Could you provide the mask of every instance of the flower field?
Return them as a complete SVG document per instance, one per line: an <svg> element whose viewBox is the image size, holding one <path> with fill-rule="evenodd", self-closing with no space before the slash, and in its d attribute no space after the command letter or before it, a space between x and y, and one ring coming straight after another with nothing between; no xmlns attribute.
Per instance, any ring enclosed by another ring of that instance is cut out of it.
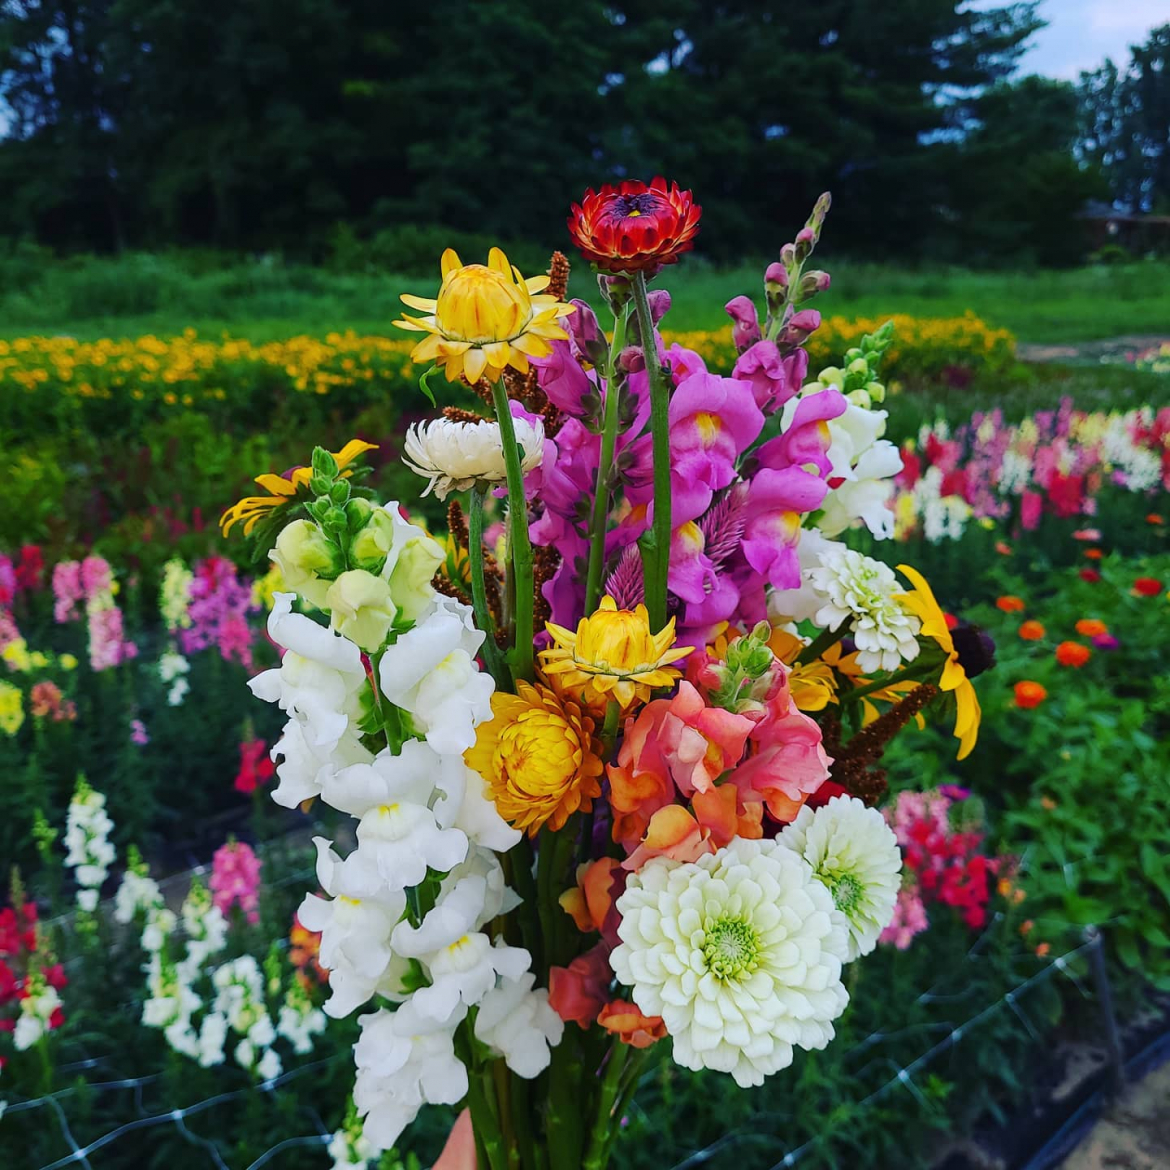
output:
<svg viewBox="0 0 1170 1170"><path fill-rule="evenodd" d="M669 296L644 280L683 255L699 218L688 192L629 183L574 204L574 242L609 281L605 308L567 301L568 262L526 281L495 251L485 267L444 253L436 298L404 294L411 339L344 333L263 342L183 334L127 340L26 337L0 342L10 504L0 524L0 853L9 872L0 923L0 1140L28 1170L95 1165L253 1166L526 1169L930 1165L949 1136L1022 1107L1055 1042L1097 1028L1088 957L1098 927L1122 1013L1135 1016L1170 986L1168 639L1170 624L1170 407L970 409L962 390L1021 378L1013 335L965 316L845 320L807 307L831 282L808 266L828 200L764 275L766 318L746 296L729 302L724 330L671 332ZM610 234L595 200L654 211L671 231Z"/></svg>

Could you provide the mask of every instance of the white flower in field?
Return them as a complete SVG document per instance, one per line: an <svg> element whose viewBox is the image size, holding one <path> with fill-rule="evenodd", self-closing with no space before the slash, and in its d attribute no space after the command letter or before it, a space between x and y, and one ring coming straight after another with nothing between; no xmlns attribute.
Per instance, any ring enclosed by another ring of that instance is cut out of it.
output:
<svg viewBox="0 0 1170 1170"><path fill-rule="evenodd" d="M326 1017L320 1009L314 1007L306 992L294 981L289 987L284 1002L279 1009L277 1033L289 1041L296 1053L304 1055L313 1050L313 1037L324 1032L326 1028Z"/></svg>
<svg viewBox="0 0 1170 1170"><path fill-rule="evenodd" d="M164 1036L171 1049L177 1053L197 1060L201 1052L198 1036L192 1027L190 1017L185 1017L175 1021L164 1029Z"/></svg>
<svg viewBox="0 0 1170 1170"><path fill-rule="evenodd" d="M452 491L464 491L476 484L503 483L507 478L499 424L491 420L461 421L439 418L428 423L416 424L408 429L404 444L404 461L409 468L429 481L424 496L433 491L442 500ZM524 474L539 466L543 458L544 436L543 424L518 417L513 419L516 439L522 453L521 463Z"/></svg>
<svg viewBox="0 0 1170 1170"><path fill-rule="evenodd" d="M114 898L114 920L123 925L129 924L140 913L149 915L163 906L163 900L159 884L147 874L131 868L126 870Z"/></svg>
<svg viewBox="0 0 1170 1170"><path fill-rule="evenodd" d="M440 594L434 600L434 608L383 653L378 670L384 699L410 714L412 723L438 753L460 754L475 743L475 725L491 717L490 699L495 686L489 674L480 672L474 658L485 637L475 626L471 608Z"/></svg>
<svg viewBox="0 0 1170 1170"><path fill-rule="evenodd" d="M832 1024L849 1001L840 974L848 949L848 933L827 889L815 878L809 865L785 846L736 838L727 847L687 865L656 857L631 877L617 904L621 944L611 953L611 964L619 980L632 988L633 1000L644 1014L662 1017L673 1040L673 1058L685 1068L730 1072L741 1087L754 1086L792 1062L794 1048L823 1049L834 1035Z"/></svg>
<svg viewBox="0 0 1170 1170"><path fill-rule="evenodd" d="M327 1148L327 1153L334 1160L330 1170L367 1170L368 1163L380 1153L365 1136L364 1133L350 1134L345 1129L334 1132Z"/></svg>
<svg viewBox="0 0 1170 1170"><path fill-rule="evenodd" d="M148 911L140 941L144 950L151 954L156 954L161 951L167 939L174 931L177 925L177 916L165 906Z"/></svg>
<svg viewBox="0 0 1170 1170"><path fill-rule="evenodd" d="M359 817L356 833L358 848L343 861L343 879L356 897L371 897L384 890L399 891L422 883L429 868L445 874L466 858L469 840L461 830L441 828L428 804L434 792L434 774L440 765L438 755L423 741L408 740L396 756L384 749L370 765L358 764L339 772L330 784L326 798L333 806Z"/></svg>
<svg viewBox="0 0 1170 1170"><path fill-rule="evenodd" d="M20 1003L20 1014L16 1021L13 1037L15 1048L19 1051L24 1051L36 1044L50 1028L51 1018L61 1006L61 999L56 989L39 980L34 980L32 990Z"/></svg>
<svg viewBox="0 0 1170 1170"><path fill-rule="evenodd" d="M881 813L850 796L838 796L814 811L806 805L777 839L805 859L816 877L832 894L835 906L848 922L849 942L847 962L872 952L879 937L893 916L901 881L902 858L897 839Z"/></svg>
<svg viewBox="0 0 1170 1170"><path fill-rule="evenodd" d="M241 1067L250 1072L255 1064L256 1060L256 1055L254 1047L245 1037L236 1044L234 1055L237 1062Z"/></svg>
<svg viewBox="0 0 1170 1170"><path fill-rule="evenodd" d="M282 1069L282 1064L278 1053L273 1048L268 1048L262 1055L256 1067L256 1074L263 1081L271 1081L280 1076Z"/></svg>
<svg viewBox="0 0 1170 1170"><path fill-rule="evenodd" d="M417 990L411 1001L420 1015L439 1020L449 1018L460 1003L472 1007L496 986L497 976L518 980L531 966L531 955L525 950L498 944L493 947L487 935L478 930L486 904L487 884L483 877L471 874L443 892L417 928L406 921L397 924L390 942L397 955L422 961L431 983Z"/></svg>
<svg viewBox="0 0 1170 1170"><path fill-rule="evenodd" d="M77 900L82 909L91 912L96 909L101 886L108 876L109 868L116 858L116 851L108 836L115 826L105 810L105 795L92 789L83 779L79 779L67 812L66 828L63 841L67 851L64 864L74 870L74 877L78 885Z"/></svg>
<svg viewBox="0 0 1170 1170"><path fill-rule="evenodd" d="M353 1096L357 1111L364 1121L363 1133L372 1146L380 1150L392 1147L424 1104L456 1104L468 1090L467 1069L454 1053L453 1032L465 1016L465 1008L443 1023L423 1018L407 1003L393 1012L384 1009L360 1018L361 1035L354 1049L357 1074Z"/></svg>
<svg viewBox="0 0 1170 1170"><path fill-rule="evenodd" d="M509 1069L525 1079L531 1079L539 1075L551 1062L551 1049L559 1044L564 1032L564 1022L550 1005L546 988L534 989L535 975L529 970L517 979L505 978L497 988L488 992L479 1005L474 1028L476 1037L503 1056Z"/></svg>
<svg viewBox="0 0 1170 1170"><path fill-rule="evenodd" d="M160 679L170 686L167 696L168 706L180 706L191 687L185 675L190 671L190 665L185 656L170 648L160 656L157 666Z"/></svg>
<svg viewBox="0 0 1170 1170"><path fill-rule="evenodd" d="M221 1013L212 1011L203 1017L199 1032L199 1050L197 1058L199 1064L206 1068L220 1064L225 1060L224 1045L228 1030L228 1019Z"/></svg>
<svg viewBox="0 0 1170 1170"><path fill-rule="evenodd" d="M903 661L912 661L919 653L918 635L920 620L903 607L897 597L904 589L889 566L849 548L837 548L821 554L821 564L810 571L809 580L824 601L811 620L821 629L835 630L848 621L858 653L857 664L864 673L897 670Z"/></svg>
<svg viewBox="0 0 1170 1170"><path fill-rule="evenodd" d="M178 967L180 978L190 982L198 978L208 958L224 949L227 943L228 923L221 910L214 905L210 892L196 879L191 885L180 909L180 915L186 937L185 957Z"/></svg>
<svg viewBox="0 0 1170 1170"><path fill-rule="evenodd" d="M298 911L299 920L308 930L322 932L319 961L330 971L330 998L323 1010L334 1018L344 1017L372 996L391 964L390 934L406 909L406 894L383 891L378 898L358 898L345 882L343 864L326 839L319 837L313 839L318 851L317 874L320 885L331 897L330 901L308 893Z"/></svg>

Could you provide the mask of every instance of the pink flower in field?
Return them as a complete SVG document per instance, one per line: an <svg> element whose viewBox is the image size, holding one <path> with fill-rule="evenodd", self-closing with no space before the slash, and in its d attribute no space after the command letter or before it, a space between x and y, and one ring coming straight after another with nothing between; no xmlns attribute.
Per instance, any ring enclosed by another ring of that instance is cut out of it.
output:
<svg viewBox="0 0 1170 1170"><path fill-rule="evenodd" d="M235 903L239 905L247 920L252 924L260 920L258 911L261 862L249 845L243 842L231 840L219 848L213 856L213 866L209 887L212 892L214 904L226 917Z"/></svg>
<svg viewBox="0 0 1170 1170"><path fill-rule="evenodd" d="M102 671L116 666L125 660L135 657L138 650L134 643L123 641L123 612L112 602L106 606L92 605L88 609L89 654L91 670Z"/></svg>
<svg viewBox="0 0 1170 1170"><path fill-rule="evenodd" d="M1086 528L1074 531L1072 535L1075 540L1092 543L1099 542L1102 538L1102 534L1100 530L1095 528Z"/></svg>
<svg viewBox="0 0 1170 1170"><path fill-rule="evenodd" d="M75 561L63 561L54 566L52 578L52 587L55 599L54 608L54 618L57 623L64 623L78 616L77 603L85 598L85 592L82 584L80 563Z"/></svg>
<svg viewBox="0 0 1170 1170"><path fill-rule="evenodd" d="M893 918L879 937L879 943L892 945L901 950L906 950L915 936L928 928L928 922L924 904L920 893L916 885L908 885L901 888L898 895Z"/></svg>
<svg viewBox="0 0 1170 1170"><path fill-rule="evenodd" d="M0 554L0 607L10 607L15 598L18 586L16 570L12 561L8 556Z"/></svg>
<svg viewBox="0 0 1170 1170"><path fill-rule="evenodd" d="M112 573L109 563L103 558L99 556L91 556L84 559L80 566L80 581L86 599L90 600L97 596L111 591L113 582Z"/></svg>
<svg viewBox="0 0 1170 1170"><path fill-rule="evenodd" d="M761 340L761 333L757 307L749 297L740 295L734 298L725 305L725 310L733 320L732 336L736 351L741 352Z"/></svg>
<svg viewBox="0 0 1170 1170"><path fill-rule="evenodd" d="M145 724L138 718L131 720L130 725L131 732L130 737L132 742L140 747L149 744L150 740Z"/></svg>
<svg viewBox="0 0 1170 1170"><path fill-rule="evenodd" d="M239 580L236 566L223 557L212 556L194 566L195 578L191 585L189 613L191 626L180 631L180 640L183 653L187 655L215 644L225 661L238 660L247 670L252 668L251 646L254 639L254 631L247 625L247 615L257 608L249 585Z"/></svg>
<svg viewBox="0 0 1170 1170"><path fill-rule="evenodd" d="M1023 528L1030 531L1038 527L1042 513L1043 503L1043 497L1038 493L1026 490L1021 494L1021 504L1020 517Z"/></svg>

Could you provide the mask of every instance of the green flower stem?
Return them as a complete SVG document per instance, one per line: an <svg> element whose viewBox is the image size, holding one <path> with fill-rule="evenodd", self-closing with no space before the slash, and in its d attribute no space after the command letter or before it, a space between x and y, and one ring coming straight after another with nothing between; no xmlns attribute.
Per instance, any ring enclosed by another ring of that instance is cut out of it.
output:
<svg viewBox="0 0 1170 1170"><path fill-rule="evenodd" d="M602 759L608 758L614 747L620 723L621 707L617 701L611 699L607 705L601 736L603 746Z"/></svg>
<svg viewBox="0 0 1170 1170"><path fill-rule="evenodd" d="M863 687L857 688L841 696L843 702L849 703L856 702L871 694L903 681L923 679L934 672L940 664L940 660L932 657L931 661L926 663L918 662L884 679L875 681Z"/></svg>
<svg viewBox="0 0 1170 1170"><path fill-rule="evenodd" d="M633 276L632 285L642 347L648 377L651 406L654 520L650 539L642 544L645 599L652 632L659 632L666 624L666 594L672 529L669 427L669 385L658 356L644 273L639 271Z"/></svg>
<svg viewBox="0 0 1170 1170"><path fill-rule="evenodd" d="M586 587L585 615L592 614L597 607L605 558L605 542L610 501L610 483L617 433L620 393L617 362L625 342L627 316L624 308L615 318L614 330L606 372L606 394L601 447L590 528L591 542Z"/></svg>
<svg viewBox="0 0 1170 1170"><path fill-rule="evenodd" d="M807 646L800 653L796 661L800 664L806 664L817 660L833 645L840 641L846 634L846 625L843 621L835 630L825 629Z"/></svg>
<svg viewBox="0 0 1170 1170"><path fill-rule="evenodd" d="M642 1071L652 1051L650 1048L632 1051L628 1057L623 1082L611 1115L613 1122L606 1140L604 1151L603 1167L607 1165L614 1145L621 1132L620 1122L630 1105L639 1086ZM855 969L859 966L853 963Z"/></svg>
<svg viewBox="0 0 1170 1170"><path fill-rule="evenodd" d="M478 627L485 635L482 651L484 659L498 689L506 688L508 681L507 671L494 636L494 625L486 598L483 540L485 490L478 486L473 487L470 494L469 535L473 606Z"/></svg>
<svg viewBox="0 0 1170 1170"><path fill-rule="evenodd" d="M583 1170L604 1170L607 1158L608 1141L614 1121L612 1114L619 1092L623 1073L631 1047L619 1041L611 1047L608 1062L599 1093L597 1112L593 1122L588 1148L582 1166Z"/></svg>
<svg viewBox="0 0 1170 1170"><path fill-rule="evenodd" d="M511 655L512 673L516 681L532 681L534 648L533 615L534 602L533 587L533 557L528 528L527 508L520 454L508 400L501 380L493 384L493 402L500 430L507 476L511 538L509 551L515 585L515 640Z"/></svg>
<svg viewBox="0 0 1170 1170"><path fill-rule="evenodd" d="M533 970L540 972L543 968L543 940L546 936L543 922L538 919L537 910L540 905L533 870L534 858L530 839L524 836L504 857L505 871L511 885L523 900L517 909L522 940L532 956Z"/></svg>

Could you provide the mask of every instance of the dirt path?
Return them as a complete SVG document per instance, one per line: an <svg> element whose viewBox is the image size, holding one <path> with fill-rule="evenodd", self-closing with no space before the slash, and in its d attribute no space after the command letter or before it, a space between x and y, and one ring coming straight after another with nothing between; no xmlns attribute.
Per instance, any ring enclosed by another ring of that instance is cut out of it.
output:
<svg viewBox="0 0 1170 1170"><path fill-rule="evenodd" d="M1151 1073L1124 1095L1096 1125L1080 1146L1062 1165L1061 1170L1167 1170L1170 1166L1170 1063Z"/></svg>
<svg viewBox="0 0 1170 1170"><path fill-rule="evenodd" d="M1098 362L1105 358L1119 359L1129 352L1147 350L1170 342L1170 335L1132 335L1083 343L1056 345L1042 345L1027 343L1018 345L1018 355L1021 361L1040 363L1070 361L1083 361Z"/></svg>

